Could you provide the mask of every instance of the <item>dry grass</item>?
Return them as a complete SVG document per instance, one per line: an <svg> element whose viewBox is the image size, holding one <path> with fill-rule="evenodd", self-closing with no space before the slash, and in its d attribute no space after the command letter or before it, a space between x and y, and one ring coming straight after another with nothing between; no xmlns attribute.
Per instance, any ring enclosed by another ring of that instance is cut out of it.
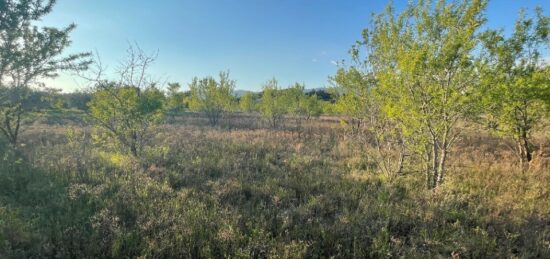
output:
<svg viewBox="0 0 550 259"><path fill-rule="evenodd" d="M550 197L549 136L537 135L537 142L543 145L530 171L521 174L516 165L514 156L504 141L474 127L464 127L464 135L453 149L445 184L435 192L424 190L423 174L409 171L393 180L378 172L369 147L348 134L335 117L323 117L297 125L295 119L287 118L282 128L270 129L257 115L236 115L227 116L219 127L209 127L206 119L191 115L174 118L157 131L154 148L137 164L127 157L104 151L86 138L77 143L68 143L65 134L69 126L78 127L79 123L35 124L23 134L24 152L32 168L38 169L42 177L13 179L4 175L2 185L14 180L30 193L53 192L57 208L67 211L76 221L51 214L52 203L14 198L20 190L0 192L0 208L16 208L13 215L6 212L0 214L14 219L3 225L21 237L20 243L7 239L13 256L23 244L34 249L23 255L50 256L53 248L61 256L116 257L120 256L183 257L418 257L541 257L550 256ZM49 217L58 222L55 228L41 220L17 227L29 218L23 213L37 209L37 218ZM34 233L41 238L32 239ZM49 187L40 186L46 181Z"/></svg>

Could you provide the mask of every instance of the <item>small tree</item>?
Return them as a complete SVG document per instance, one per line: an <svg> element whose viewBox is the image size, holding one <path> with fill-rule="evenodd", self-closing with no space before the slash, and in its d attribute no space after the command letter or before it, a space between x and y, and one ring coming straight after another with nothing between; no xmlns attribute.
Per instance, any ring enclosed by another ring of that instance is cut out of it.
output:
<svg viewBox="0 0 550 259"><path fill-rule="evenodd" d="M281 90L281 94L284 102L286 101L287 113L291 115L295 118L297 127L301 128L302 124L302 120L306 115L306 111L305 100L307 96L305 94L305 85L299 83L295 83L295 84L286 89Z"/></svg>
<svg viewBox="0 0 550 259"><path fill-rule="evenodd" d="M256 110L257 102L253 93L251 92L247 92L240 98L239 103L239 105L241 112L250 113Z"/></svg>
<svg viewBox="0 0 550 259"><path fill-rule="evenodd" d="M314 117L319 117L323 112L322 108L323 108L317 95L314 94L309 96L305 95L301 101L304 108L303 116L304 115L307 121Z"/></svg>
<svg viewBox="0 0 550 259"><path fill-rule="evenodd" d="M272 127L277 128L280 124L284 115L288 112L287 100L285 100L285 96L281 94L281 90L279 89L277 79L272 79L265 83L263 87L262 97L260 103L260 111L263 117L270 123Z"/></svg>
<svg viewBox="0 0 550 259"><path fill-rule="evenodd" d="M284 102L286 102L287 112L295 117L298 127L301 127L302 120L309 120L313 117L317 117L321 115L322 110L318 99L316 95L307 96L304 84L296 83L290 87L286 89L281 90L282 97Z"/></svg>
<svg viewBox="0 0 550 259"><path fill-rule="evenodd" d="M135 157L141 156L143 150L146 145L150 144L149 141L152 137L154 127L162 121L163 115L162 106L163 108L164 97L163 93L153 85L143 89L133 86L116 85L118 83L105 83L97 87L89 104L90 110L89 114L101 131L96 135L96 139L100 140L103 145L108 147L112 147L125 153L127 152Z"/></svg>
<svg viewBox="0 0 550 259"><path fill-rule="evenodd" d="M350 125L353 132L358 133L360 132L364 121L370 112L369 106L372 105L372 91L373 83L367 81L365 75L357 67L350 67L349 69L339 68L335 76L331 78L332 82L339 88L333 90L339 94L339 96L335 104L335 109L338 113L349 116L349 121L344 123Z"/></svg>
<svg viewBox="0 0 550 259"><path fill-rule="evenodd" d="M221 72L219 75L219 81L217 81L211 77L206 77L202 79L194 78L189 86L191 92L191 96L189 105L191 110L205 113L211 125L217 125L220 119L223 117L224 113L229 111L233 108L234 100L233 92L235 87L235 81L230 79L229 78L229 72Z"/></svg>
<svg viewBox="0 0 550 259"><path fill-rule="evenodd" d="M290 115L300 116L304 114L303 100L305 96L305 85L298 83L296 83L286 89L281 90L282 95L284 95L284 99L288 104L287 108Z"/></svg>
<svg viewBox="0 0 550 259"><path fill-rule="evenodd" d="M88 104L89 108L89 116L98 130L94 137L105 146L114 148L118 151L124 152L136 157L140 157L145 147L150 144L155 128L162 122L164 113L163 109L164 95L157 87L147 74L147 70L155 59L156 55L146 55L137 45L128 47L126 60L122 61L117 73L119 77L117 81L109 81L101 78L103 69L100 62L96 63L99 68L94 80L95 85L93 91L91 100Z"/></svg>
<svg viewBox="0 0 550 259"><path fill-rule="evenodd" d="M400 174L403 170L406 154L406 141L403 132L398 126L395 120L384 114L381 110L383 103L383 98L377 90L378 85L372 72L367 68L362 66L361 62L354 57L356 63L356 67L342 68L338 69L337 75L333 78L333 82L338 86L342 97L336 101L340 112L351 117L359 123L351 125L365 142L365 143L374 146L374 151L372 155L375 159L379 170L391 179Z"/></svg>
<svg viewBox="0 0 550 259"><path fill-rule="evenodd" d="M545 106L550 104L550 76L548 64L543 63L541 56L541 51L548 48L550 42L549 33L549 17L544 15L542 9L536 9L536 18L527 18L522 11L513 32L509 38L505 38L500 31L489 30L482 37L486 52L480 66L482 73L482 85L484 89L483 100L488 114L487 118L491 120L492 128L496 133L513 139L516 144L514 148L520 165L523 170L532 159L533 147L530 139L532 131L540 122L543 116L547 115Z"/></svg>
<svg viewBox="0 0 550 259"><path fill-rule="evenodd" d="M166 109L170 114L174 114L183 111L184 107L184 95L181 91L180 93L181 87L182 86L178 83L168 83Z"/></svg>
<svg viewBox="0 0 550 259"><path fill-rule="evenodd" d="M24 108L23 104L29 96L35 86L41 86L40 79L56 77L59 70L85 70L90 62L85 58L90 54L84 53L62 56L63 51L70 45L69 35L75 28L74 24L62 29L50 27L39 28L33 24L51 11L55 1L31 0L20 1L16 0L2 0L0 6L0 131L14 148L17 144L22 122L30 110Z"/></svg>
<svg viewBox="0 0 550 259"><path fill-rule="evenodd" d="M182 86L178 83L168 83L167 92L166 97L165 110L170 121L172 122L175 120L175 116L181 112L184 111L185 107L184 93L180 91Z"/></svg>
<svg viewBox="0 0 550 259"><path fill-rule="evenodd" d="M395 122L405 135L412 140L407 143L413 152L423 159L428 188L435 188L443 183L450 149L459 135L456 122L470 115L478 100L473 99L477 90L478 72L474 66L476 59L474 50L478 45L478 30L485 21L483 13L487 2L483 0L467 0L448 2L441 0L436 2L428 1L419 1L415 4L411 4L400 14L396 16L390 5L383 14L375 16L372 26L363 32L364 40L360 45L365 46L367 57L366 64L371 67L377 84L377 91L382 99L381 111Z"/></svg>

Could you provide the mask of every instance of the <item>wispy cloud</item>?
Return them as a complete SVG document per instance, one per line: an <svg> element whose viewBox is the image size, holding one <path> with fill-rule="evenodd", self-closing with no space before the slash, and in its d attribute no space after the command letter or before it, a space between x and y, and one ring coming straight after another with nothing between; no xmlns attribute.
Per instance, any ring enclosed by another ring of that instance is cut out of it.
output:
<svg viewBox="0 0 550 259"><path fill-rule="evenodd" d="M338 65L338 62L334 60L331 60L330 63L336 66Z"/></svg>
<svg viewBox="0 0 550 259"><path fill-rule="evenodd" d="M313 62L315 63L319 61L315 58L313 58L312 61Z"/></svg>

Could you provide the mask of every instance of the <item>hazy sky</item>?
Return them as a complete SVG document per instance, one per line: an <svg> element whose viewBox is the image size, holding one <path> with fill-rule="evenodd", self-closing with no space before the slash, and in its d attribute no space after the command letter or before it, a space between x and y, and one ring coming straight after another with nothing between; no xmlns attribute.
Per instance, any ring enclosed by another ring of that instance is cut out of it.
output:
<svg viewBox="0 0 550 259"><path fill-rule="evenodd" d="M220 70L230 70L231 77L237 80L237 89L260 90L262 83L275 76L284 87L296 81L305 83L307 88L323 87L328 84L328 77L336 71L335 62L349 57L347 51L354 42L360 38L362 29L368 26L371 13L382 11L387 1L362 0L163 0L58 0L53 12L43 19L42 24L52 26L64 26L74 22L78 26L71 36L73 43L67 52L98 51L104 64L113 69L123 57L129 42L136 42L146 51L159 51L158 58L151 71L154 76L164 80L179 82L186 87L193 76L217 75ZM550 0L494 0L489 3L487 14L490 27L512 27L520 7L532 9L536 6L542 6L547 14L550 9ZM48 81L49 86L71 91L81 88L85 85L72 76L65 74L56 79ZM397 6L403 6L407 1L394 0Z"/></svg>

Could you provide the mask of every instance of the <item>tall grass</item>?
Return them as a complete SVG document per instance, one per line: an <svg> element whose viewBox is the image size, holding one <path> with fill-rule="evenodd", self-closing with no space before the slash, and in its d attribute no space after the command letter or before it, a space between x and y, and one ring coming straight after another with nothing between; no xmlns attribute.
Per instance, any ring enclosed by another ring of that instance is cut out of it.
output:
<svg viewBox="0 0 550 259"><path fill-rule="evenodd" d="M544 155L537 169L522 173L511 162L513 158L501 141L486 134L468 134L453 152L457 154L444 185L435 191L425 191L423 174L411 171L392 179L378 172L369 146L346 133L337 122L322 119L306 123L302 128L293 127L291 119L285 122L286 127L272 130L248 116L227 118L219 127L208 127L202 117L176 118L156 135L156 148L148 151L143 161L97 148L87 134L88 129L67 122L63 125L38 124L24 134L24 146L15 152L2 145L0 172L0 258L42 257L110 258L137 257L225 258L229 257L276 258L334 257L338 258L423 257L516 257L537 258L550 257L550 168L544 164ZM549 141L542 136L540 142Z"/></svg>

